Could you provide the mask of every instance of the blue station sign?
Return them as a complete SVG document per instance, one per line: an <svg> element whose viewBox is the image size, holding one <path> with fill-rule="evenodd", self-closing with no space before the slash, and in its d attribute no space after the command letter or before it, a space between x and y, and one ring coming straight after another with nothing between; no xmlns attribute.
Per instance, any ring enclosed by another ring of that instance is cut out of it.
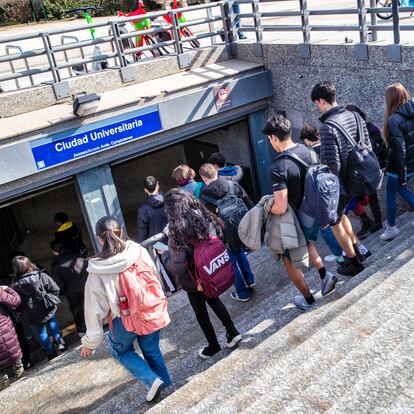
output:
<svg viewBox="0 0 414 414"><path fill-rule="evenodd" d="M35 162L38 170L42 170L54 166L112 148L143 137L153 134L162 130L162 126L158 108L156 105L143 110L126 114L121 116L55 135L39 139L30 143Z"/></svg>

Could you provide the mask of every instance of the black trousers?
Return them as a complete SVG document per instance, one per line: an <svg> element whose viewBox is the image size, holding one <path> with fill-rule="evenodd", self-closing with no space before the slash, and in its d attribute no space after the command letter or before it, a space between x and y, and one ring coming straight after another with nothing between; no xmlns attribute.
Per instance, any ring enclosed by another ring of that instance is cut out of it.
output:
<svg viewBox="0 0 414 414"><path fill-rule="evenodd" d="M236 329L230 315L222 302L219 298L209 298L199 292L187 292L190 303L195 313L198 322L208 342L209 346L215 347L219 346L218 340L212 324L210 320L206 304L208 304L220 320L227 331L231 334L237 333Z"/></svg>
<svg viewBox="0 0 414 414"><path fill-rule="evenodd" d="M69 303L69 307L72 314L74 318L76 329L78 333L86 333L86 328L84 316L84 293L79 293L76 295L66 295Z"/></svg>

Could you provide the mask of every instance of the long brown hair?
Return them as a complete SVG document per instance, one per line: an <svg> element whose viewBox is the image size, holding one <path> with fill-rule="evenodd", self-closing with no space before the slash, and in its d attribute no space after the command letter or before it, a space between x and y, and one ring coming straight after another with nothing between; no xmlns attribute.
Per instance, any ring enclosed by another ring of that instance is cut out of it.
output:
<svg viewBox="0 0 414 414"><path fill-rule="evenodd" d="M12 269L14 277L14 280L17 276L18 277L27 273L34 272L38 270L35 264L32 263L27 257L23 256L17 256L12 259Z"/></svg>
<svg viewBox="0 0 414 414"><path fill-rule="evenodd" d="M409 94L403 85L399 83L395 83L387 87L385 95L386 103L386 109L384 117L384 122L383 126L385 141L389 146L390 136L388 128L388 120L391 115L402 105L409 101Z"/></svg>
<svg viewBox="0 0 414 414"><path fill-rule="evenodd" d="M105 259L113 256L125 250L126 244L122 237L122 229L120 224L116 218L108 216L103 216L96 224L96 234L103 243L101 252L97 256L98 258Z"/></svg>

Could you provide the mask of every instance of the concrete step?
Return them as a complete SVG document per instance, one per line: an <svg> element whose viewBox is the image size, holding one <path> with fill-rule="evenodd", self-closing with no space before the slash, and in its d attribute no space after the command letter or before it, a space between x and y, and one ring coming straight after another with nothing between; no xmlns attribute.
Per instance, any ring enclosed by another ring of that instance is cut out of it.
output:
<svg viewBox="0 0 414 414"><path fill-rule="evenodd" d="M265 367L257 371L253 367L250 373L254 380L236 393L223 404L222 408L228 413L276 413L293 399L297 398L303 389L317 380L326 372L353 349L360 346L371 335L380 338L388 332L391 339L399 331L396 327L397 323L394 313L398 314L398 306L396 299L406 292L401 288L396 288L390 280L399 277L397 272L343 312L282 358L272 358ZM380 302L386 311L380 311ZM279 335L274 335L274 341L278 339Z"/></svg>
<svg viewBox="0 0 414 414"><path fill-rule="evenodd" d="M414 413L414 375L413 375L407 386L406 386L388 407L385 411L389 414Z"/></svg>
<svg viewBox="0 0 414 414"><path fill-rule="evenodd" d="M411 327L410 335L406 337L404 341L398 345L397 344L392 352L388 354L386 363L378 364L375 369L371 369L354 387L342 396L328 412L331 413L340 413L351 412L356 414L363 413L383 413L388 412L388 408L395 400L409 383L412 379L414 374L414 334ZM399 411L407 413L412 411ZM411 311L411 318L413 318Z"/></svg>
<svg viewBox="0 0 414 414"><path fill-rule="evenodd" d="M285 328L286 337L281 339L277 344L271 344L266 348L266 343L260 343L273 333L286 324L286 319L291 320L292 315L297 311L283 309L283 306L279 307L279 296L271 303L266 303L265 309L261 308L261 318L255 320L251 314L246 322L252 322L253 327L251 331L245 332L247 340L239 349L207 371L194 379L190 384L156 406L153 412L167 412L174 408L174 412L189 409L209 395L212 403L205 406L200 404L200 413L204 408L207 413L211 407L218 406L225 400L232 390L236 391L246 383L252 376L242 374L252 365L258 369L267 364L267 361L255 356L264 349L264 355L272 351L272 356L279 354L284 355L289 349L305 340L319 327L326 323L330 310L330 302L343 295L363 281L367 279L374 270L381 269L388 263L387 268L375 275L376 277L365 282L365 289L361 288L358 294L363 295L387 277L393 271L413 255L408 253L402 254L397 261L392 261L398 252L411 247L413 241L402 237L400 241L394 240L387 245L384 251L374 252L375 256L382 256L376 263L374 268L366 270L361 274L339 287L335 293L324 299L327 304L321 308L322 314L319 320L313 324L305 324L302 319L307 317L303 315ZM344 296L342 303L333 313L335 316L352 303L356 298ZM291 300L294 288L289 284L290 294L288 301ZM256 352L247 352L252 348ZM411 230L407 228L408 235ZM226 385L221 387L222 382Z"/></svg>
<svg viewBox="0 0 414 414"><path fill-rule="evenodd" d="M328 313L328 307L335 298L339 298L369 277L369 273L389 263L393 254L409 246L405 237L413 233L407 225L408 214L398 218L402 233L398 239L383 245L378 240L379 234L371 236L365 243L371 246L381 246L381 250L373 250L374 256L368 264L380 259L373 268L349 280L338 288L338 292L323 300L326 316L321 316L321 320L310 324L305 329L295 332L300 324L301 312L291 308L291 301L296 291L288 279L282 266L270 259L268 250L248 255L257 278L258 286L256 293L249 303L234 302L227 294L223 298L240 331L244 333L246 338L240 349L232 353L225 349L207 363L196 357L197 350L205 345L205 340L199 328L184 291L170 299L171 325L163 331L161 346L174 381L170 393L195 378L195 382L201 379L201 385L190 391L177 392L183 402L190 407L218 389L227 372L229 380L238 375L251 360L257 362L257 348L276 332L300 316L291 328L285 330L294 332L284 338L285 348L272 346L271 351L277 354L286 351L312 335L314 331L341 312L342 308ZM114 360L109 355L105 344L90 361L81 360L76 349L63 355L49 364L29 372L26 378L1 393L5 401L3 414L25 412L37 413L52 412L82 412L111 413L119 411L127 413L145 412L149 407L144 401L146 391L142 384L136 381ZM202 379L216 362L223 376L214 378L212 387ZM307 273L310 286L319 288L319 279L315 270ZM212 319L223 344L225 340L223 329L214 315ZM384 273L371 283L372 287L388 276ZM402 255L396 265L400 265L411 256ZM335 270L335 264L330 264L330 269ZM350 278L341 278L342 282ZM247 364L239 362L245 359ZM325 247L321 245L322 252Z"/></svg>
<svg viewBox="0 0 414 414"><path fill-rule="evenodd" d="M411 295L411 284L405 274L398 271L377 288L346 311L335 320L322 329L303 345L306 349L297 349L298 353L307 353L308 359L297 359L296 352L288 362L284 360L271 374L274 381L267 379L272 385L272 392L264 395L247 409L245 413L252 413L260 407L263 413L276 413L289 406L292 400L299 398L314 407L315 411L324 412L332 406L327 400L334 400L338 398L337 394L331 391L332 387L328 381L320 381L320 387L311 386L321 378L329 377L336 385L337 392L341 395L369 370L387 364L391 352L410 335L414 327L413 305L405 306ZM291 371L287 378L280 380L281 376L278 372L288 373L287 363L291 364ZM376 304L376 297L385 298ZM315 341L317 347L311 347ZM412 267L414 263L406 265ZM328 375L335 371L335 375Z"/></svg>

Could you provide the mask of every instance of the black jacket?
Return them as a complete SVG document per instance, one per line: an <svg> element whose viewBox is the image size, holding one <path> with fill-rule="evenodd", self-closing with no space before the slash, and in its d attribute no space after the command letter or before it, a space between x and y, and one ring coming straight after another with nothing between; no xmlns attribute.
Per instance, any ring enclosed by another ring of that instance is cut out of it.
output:
<svg viewBox="0 0 414 414"><path fill-rule="evenodd" d="M164 207L164 196L162 192L158 194L149 196L143 205L138 209L137 222L138 242L141 242L157 234L162 232L167 223L167 219Z"/></svg>
<svg viewBox="0 0 414 414"><path fill-rule="evenodd" d="M209 197L216 200L219 200L224 197L228 194L228 180L224 178L220 177L211 183L203 189L201 196L201 202L210 210L215 213L216 207L205 200L205 197ZM242 199L249 210L255 206L252 201L243 188L236 182L234 182L234 186L235 196Z"/></svg>
<svg viewBox="0 0 414 414"><path fill-rule="evenodd" d="M352 147L342 133L332 126L325 124L326 121L331 120L341 124L358 143L359 139L357 129L357 125L354 114L341 106L338 106L325 113L320 117L320 121L323 123L320 129L320 138L321 142L320 157L321 163L327 165L333 174L337 175L343 183L346 171L348 156L352 149ZM364 133L363 139L366 147L371 149L371 144L365 122L362 121Z"/></svg>
<svg viewBox="0 0 414 414"><path fill-rule="evenodd" d="M50 308L47 308L44 302L44 297L48 292L58 297L59 293L59 288L53 279L45 273L38 271L34 271L22 275L17 278L12 287L21 297L21 307L23 324L32 325L36 325L44 323L50 319L55 314L57 307L56 305Z"/></svg>
<svg viewBox="0 0 414 414"><path fill-rule="evenodd" d="M52 276L59 287L61 295L64 295L68 297L79 296L83 295L84 289L88 274L86 270L87 266L87 261L78 254L67 252L55 257L52 263Z"/></svg>
<svg viewBox="0 0 414 414"><path fill-rule="evenodd" d="M82 238L82 233L80 229L75 222L69 221L63 224L55 233L55 240L64 244L66 249L67 249L80 254L84 257L86 257L88 253L85 245Z"/></svg>
<svg viewBox="0 0 414 414"><path fill-rule="evenodd" d="M387 172L398 174L401 184L405 184L406 178L404 174L414 172L414 100L411 100L403 105L394 113L388 118L388 129L390 137L389 148L386 165Z"/></svg>

